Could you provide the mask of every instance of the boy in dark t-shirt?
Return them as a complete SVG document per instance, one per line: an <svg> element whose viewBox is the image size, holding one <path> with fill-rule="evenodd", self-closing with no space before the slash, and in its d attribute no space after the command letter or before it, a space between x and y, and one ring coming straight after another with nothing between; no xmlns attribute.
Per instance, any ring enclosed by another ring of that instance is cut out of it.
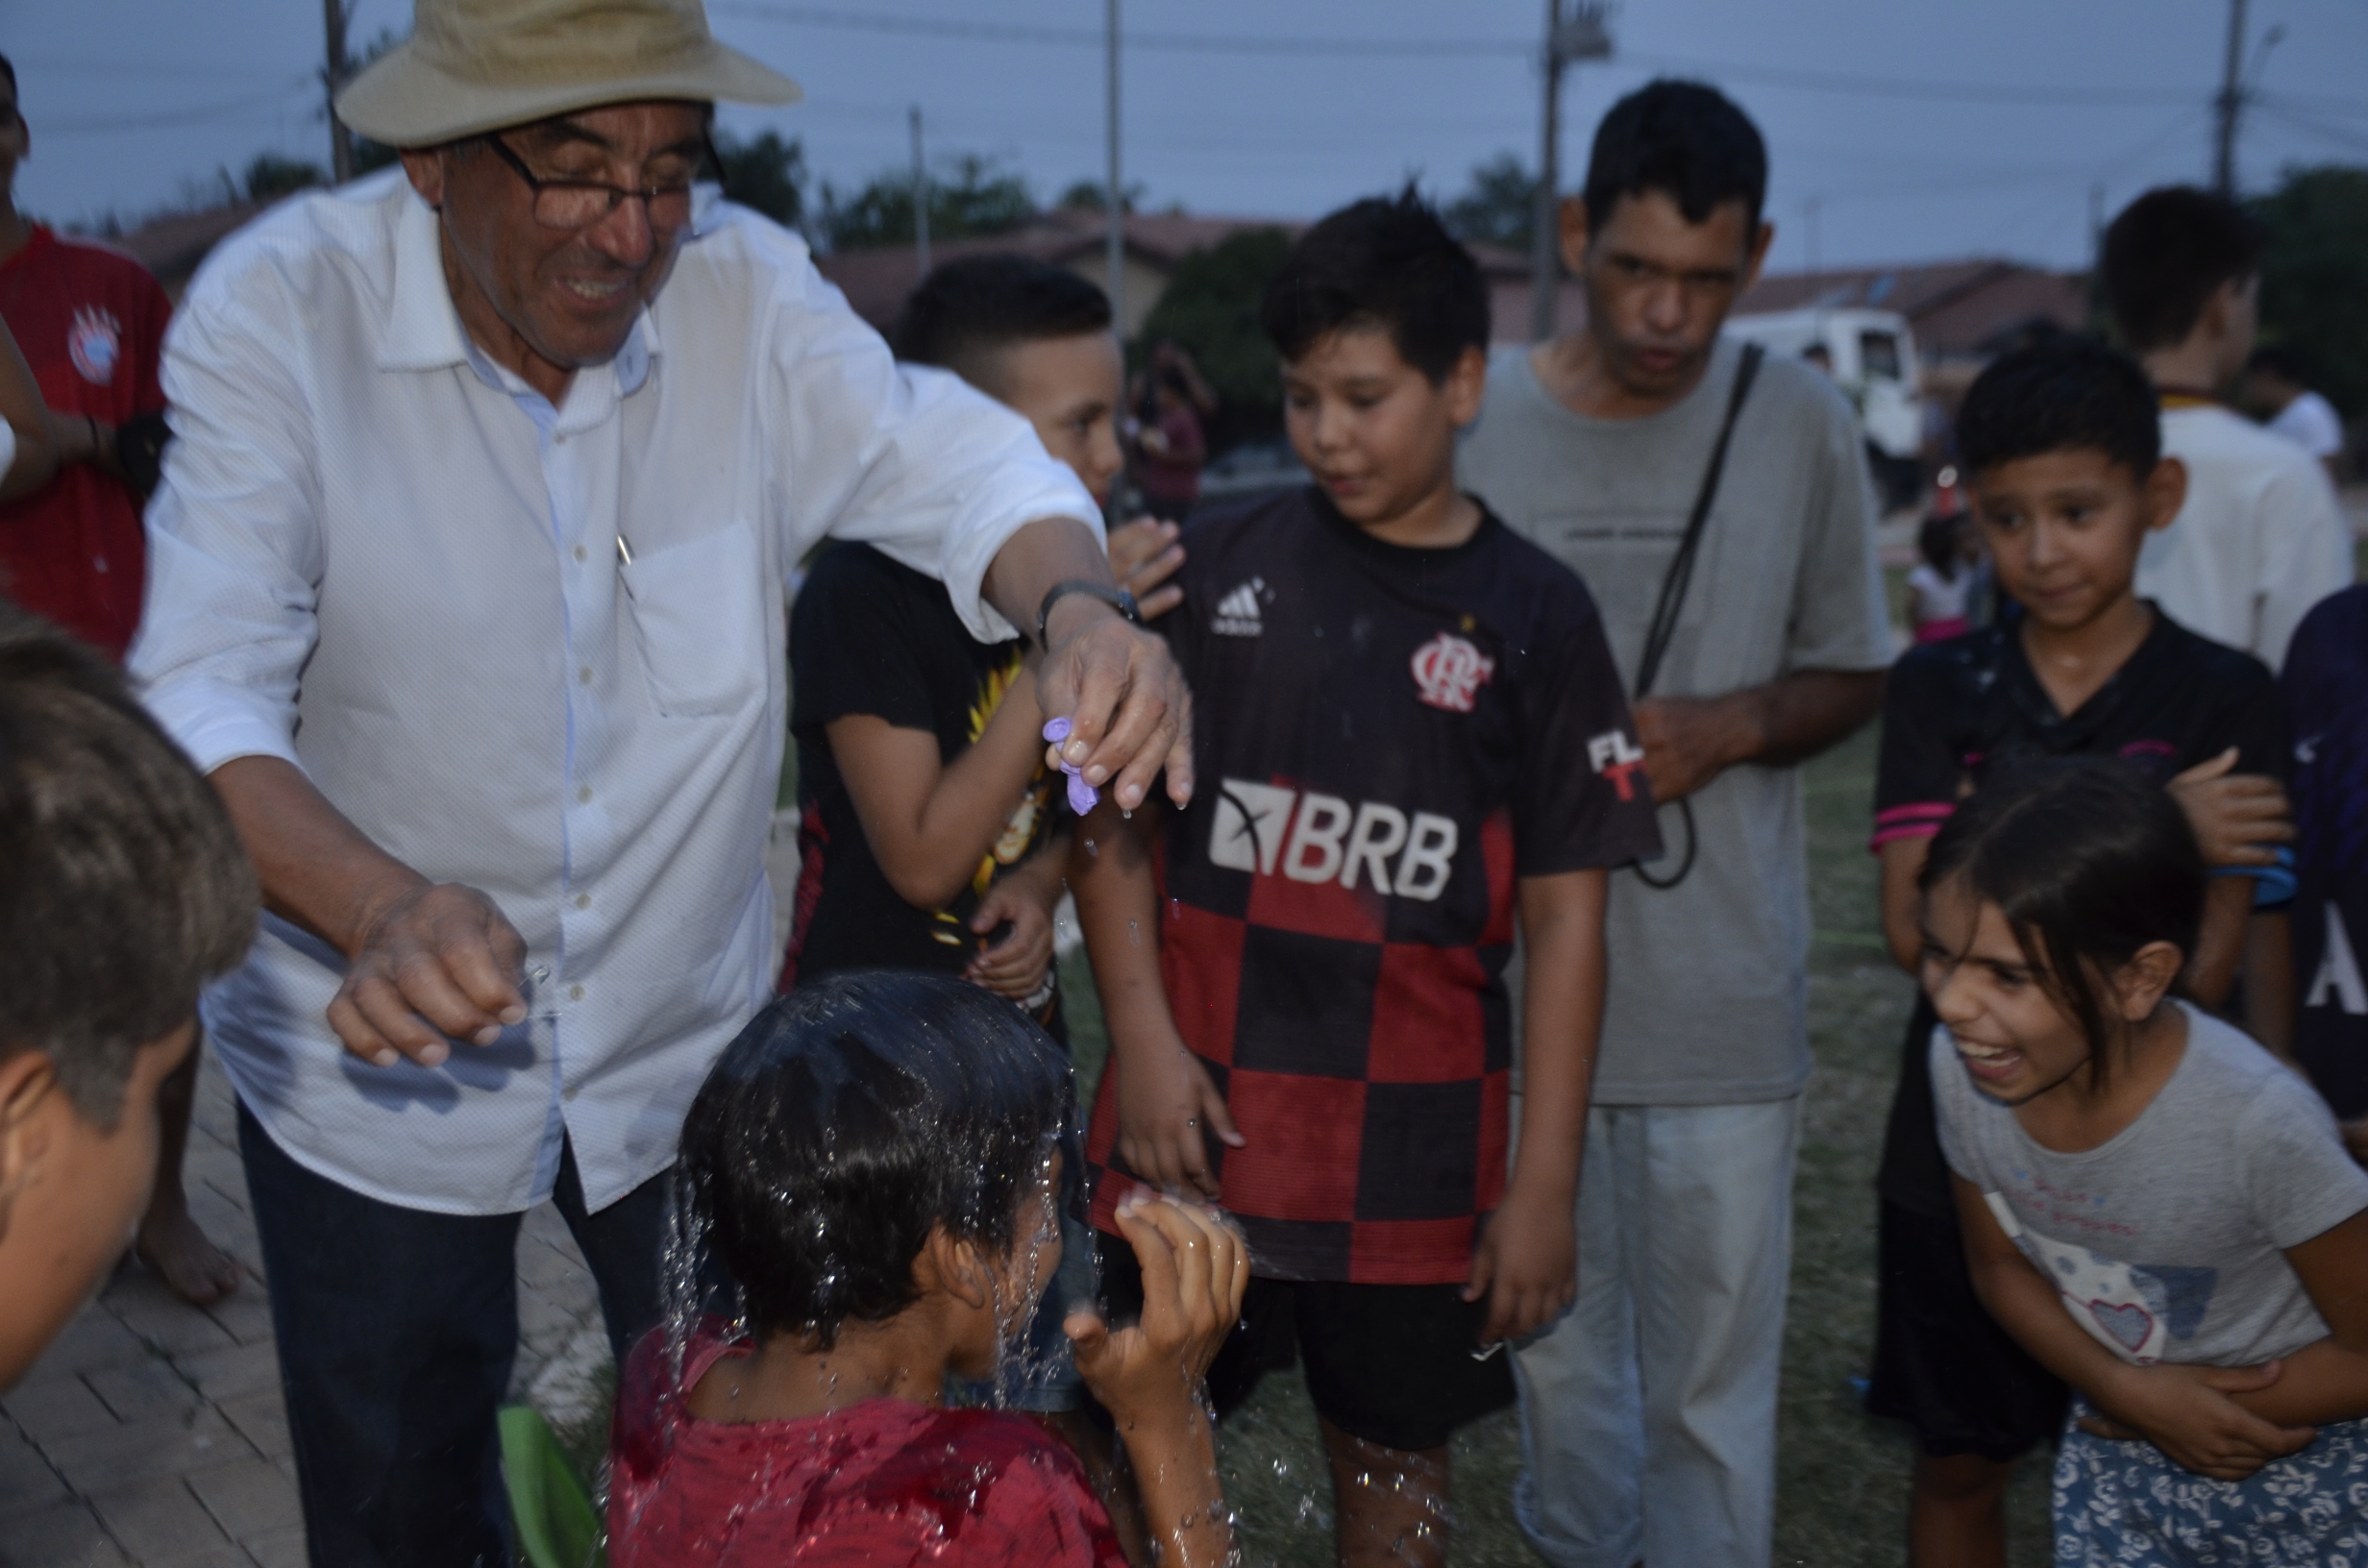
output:
<svg viewBox="0 0 2368 1568"><path fill-rule="evenodd" d="M1344 1560L1378 1545L1428 1562L1445 1550L1446 1440L1456 1427L1514 1397L1500 1343L1536 1330L1573 1299L1573 1199L1602 995L1605 869L1659 850L1628 708L1591 598L1579 579L1453 487L1455 433L1476 416L1485 377L1488 300L1474 262L1412 194L1337 211L1299 239L1269 289L1263 322L1283 357L1287 429L1315 486L1198 517L1186 528L1183 605L1161 623L1195 691L1196 796L1180 814L1097 812L1079 831L1099 849L1075 888L1115 1045L1088 1133L1099 1226L1135 1184L1197 1188L1234 1215L1251 1244L1253 1278L1243 1329L1211 1376L1221 1414L1295 1337L1334 1465ZM1509 1180L1512 1004L1502 979L1518 919L1529 949L1523 1128ZM1156 854L1163 877L1159 904L1112 894L1102 877ZM1104 1246L1105 1286L1122 1314L1133 1290L1122 1259Z"/></svg>
<svg viewBox="0 0 2368 1568"><path fill-rule="evenodd" d="M2177 515L2184 485L2179 460L2161 456L2152 390L2138 366L2099 344L2076 340L2029 348L1996 361L1968 390L1957 430L1980 527L2002 589L2024 608L2017 620L1912 649L1893 668L1887 692L1872 845L1882 859L1884 925L1894 958L1912 974L1923 959L1917 879L1931 840L1961 801L2001 767L2039 756L2113 755L2178 796L2220 876L2208 895L2203 932L2185 978L2189 994L2214 1007L2230 995L2260 870L2275 856L2257 845L2282 837L2284 740L2271 675L2257 658L2182 628L2134 591L2141 543ZM1919 994L1879 1170L1879 1324L1869 1410L1912 1423L1921 1441L1910 1526L1914 1563L2004 1562L2002 1495L2013 1459L2061 1429L2064 1387L1990 1320L1973 1291L1937 1135L1928 1055L1936 1016Z"/></svg>
<svg viewBox="0 0 2368 1568"><path fill-rule="evenodd" d="M2368 1164L2368 982L2363 981L2362 957L2368 953L2368 587L2356 586L2326 598L2306 616L2291 641L2280 677L2294 743L2292 788L2298 821L2298 891L2291 913L2295 1013L2292 1054L2334 1112L2354 1158Z"/></svg>

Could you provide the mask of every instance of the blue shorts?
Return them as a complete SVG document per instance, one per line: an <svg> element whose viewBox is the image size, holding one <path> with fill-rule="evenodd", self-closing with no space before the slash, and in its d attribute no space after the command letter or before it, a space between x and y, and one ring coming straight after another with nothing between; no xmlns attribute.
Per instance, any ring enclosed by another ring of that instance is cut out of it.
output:
<svg viewBox="0 0 2368 1568"><path fill-rule="evenodd" d="M2321 1425L2316 1441L2300 1453L2265 1466L2241 1482L2220 1482L2184 1470L2151 1443L2100 1438L2068 1425L2059 1451L2053 1480L2054 1560L2059 1568L2314 1568L2331 1563L2368 1564L2368 1419ZM2076 1401L2073 1419L2090 1412L2085 1401Z"/></svg>

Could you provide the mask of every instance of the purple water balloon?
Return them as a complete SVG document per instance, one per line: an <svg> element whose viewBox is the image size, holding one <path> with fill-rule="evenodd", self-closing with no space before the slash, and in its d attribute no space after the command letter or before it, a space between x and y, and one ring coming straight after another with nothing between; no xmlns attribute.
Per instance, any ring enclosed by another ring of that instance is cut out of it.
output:
<svg viewBox="0 0 2368 1568"><path fill-rule="evenodd" d="M1098 791L1082 778L1079 768L1063 759L1060 764L1061 771L1066 775L1068 799L1074 814L1083 817L1090 814L1098 802ZM1072 731L1072 721L1065 717L1050 719L1044 726L1041 734L1047 742L1056 746L1067 740Z"/></svg>

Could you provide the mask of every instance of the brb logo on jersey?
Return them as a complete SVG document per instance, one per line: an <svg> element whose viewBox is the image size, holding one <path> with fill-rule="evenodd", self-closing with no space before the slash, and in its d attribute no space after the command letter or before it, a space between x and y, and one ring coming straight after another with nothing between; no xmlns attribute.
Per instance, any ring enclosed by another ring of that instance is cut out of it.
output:
<svg viewBox="0 0 2368 1568"><path fill-rule="evenodd" d="M1322 793L1227 779L1221 784L1209 846L1210 861L1219 867L1310 883L1336 881L1354 892L1363 881L1378 893L1425 901L1436 900L1446 888L1459 840L1459 825L1451 819L1425 812L1408 814L1394 806L1371 801L1355 804Z"/></svg>
<svg viewBox="0 0 2368 1568"><path fill-rule="evenodd" d="M1618 799L1624 802L1635 799L1634 776L1642 767L1645 753L1623 732L1616 729L1591 738L1588 747L1591 765L1593 771L1609 779L1616 787Z"/></svg>
<svg viewBox="0 0 2368 1568"><path fill-rule="evenodd" d="M72 364L86 380L100 385L111 384L114 378L120 355L120 326L111 311L85 307L77 310L68 333L68 352Z"/></svg>
<svg viewBox="0 0 2368 1568"><path fill-rule="evenodd" d="M1495 663L1468 640L1443 632L1415 651L1410 665L1421 702L1450 712L1470 713L1475 705L1478 689L1492 678Z"/></svg>

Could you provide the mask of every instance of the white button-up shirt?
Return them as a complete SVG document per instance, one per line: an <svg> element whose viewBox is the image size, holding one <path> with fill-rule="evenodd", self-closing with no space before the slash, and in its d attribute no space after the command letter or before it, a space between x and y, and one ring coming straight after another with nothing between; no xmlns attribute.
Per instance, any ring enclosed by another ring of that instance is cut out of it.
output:
<svg viewBox="0 0 2368 1568"><path fill-rule="evenodd" d="M556 407L476 350L459 323L439 260L439 220L396 172L283 206L223 245L197 278L164 345L163 380L176 434L149 517L147 617L130 661L154 713L206 772L251 754L290 761L367 837L425 876L481 889L525 937L530 1017L488 1048L461 1042L442 1067L373 1067L345 1051L324 1019L345 964L328 944L269 915L248 962L208 995L206 1020L232 1082L282 1147L308 1168L382 1201L456 1214L516 1212L549 1192L565 1129L593 1209L613 1201L670 1164L688 1103L715 1055L769 995L777 964L762 859L780 764L786 705L784 585L791 568L825 535L864 540L944 581L967 625L985 640L1013 634L978 595L991 557L1028 520L1096 515L1088 494L1018 417L941 373L900 369L788 233L736 208L708 206L655 300L612 362L580 370Z"/></svg>

